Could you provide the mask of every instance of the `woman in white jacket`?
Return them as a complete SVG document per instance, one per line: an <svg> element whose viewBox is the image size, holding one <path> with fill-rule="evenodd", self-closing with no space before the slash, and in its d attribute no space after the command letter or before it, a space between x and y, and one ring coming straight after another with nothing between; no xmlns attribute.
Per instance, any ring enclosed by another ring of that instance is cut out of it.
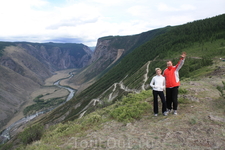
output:
<svg viewBox="0 0 225 150"><path fill-rule="evenodd" d="M155 70L156 72L156 76L153 77L150 83L150 85L153 89L154 104L153 109L154 107L154 113L156 117L158 114L158 94L160 98L162 103L162 114L166 116L167 115L166 106L166 102L164 94L164 92L163 92L165 88L165 77L164 77L161 75L162 71L160 68L156 68Z"/></svg>

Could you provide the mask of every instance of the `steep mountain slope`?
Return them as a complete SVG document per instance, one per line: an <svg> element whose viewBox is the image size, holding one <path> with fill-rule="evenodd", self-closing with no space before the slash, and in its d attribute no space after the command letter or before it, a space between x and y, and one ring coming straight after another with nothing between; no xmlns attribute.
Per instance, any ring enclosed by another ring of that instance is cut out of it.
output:
<svg viewBox="0 0 225 150"><path fill-rule="evenodd" d="M70 79L70 82L77 85L81 85L86 87L90 85L89 81L86 85L83 83L91 80L91 83L92 83L98 78L101 76L111 68L117 63L120 62L117 60L121 59L120 60L129 53L131 52L137 47L141 46L141 45L157 36L164 33L172 27L164 27L166 28L162 28L153 30L139 34L130 36L111 36L103 37L98 39L97 43L93 56L91 60L91 65L86 68L74 77ZM81 88L78 92L83 90L85 88Z"/></svg>
<svg viewBox="0 0 225 150"><path fill-rule="evenodd" d="M0 112L1 110L0 119L0 128L4 126L21 108L28 100L32 101L29 94L44 84L44 80L49 77L53 75L56 70L71 68L81 68L88 65L89 61L91 58L92 53L88 47L84 45L80 44L63 44L47 43L43 44L31 43L20 43L0 42L0 48L1 53L0 60L0 105Z"/></svg>
<svg viewBox="0 0 225 150"><path fill-rule="evenodd" d="M179 95L179 110L178 115L169 114L168 116L164 116L160 113L158 117L154 117L152 110L153 99L151 90L145 91L140 93L127 96L119 103L106 107L103 109L98 109L94 112L87 115L82 118L62 124L58 124L47 130L39 141L35 141L29 145L19 148L22 149L32 149L36 150L43 149L97 149L101 150L108 149L144 149L166 149L170 150L177 149L224 149L225 135L225 122L224 115L225 103L219 92L216 88L217 85L222 87L221 78L225 83L224 76L214 74L210 79L209 76L198 78L199 80L182 81L181 91ZM148 105L148 107L143 112L139 114L143 109L138 107L139 111L130 108L136 107L137 100ZM129 118L129 113L131 117L131 111L136 115L131 122L126 122L126 118ZM116 112L121 113L117 118L112 116L112 112ZM127 116L122 116L122 109ZM26 135L26 133L19 135L20 138ZM223 63L217 63L220 66L225 64ZM129 107L122 107L127 104ZM32 130L28 128L27 132ZM215 66L208 68L214 68Z"/></svg>
<svg viewBox="0 0 225 150"><path fill-rule="evenodd" d="M67 103L46 116L41 120L45 123L49 122L54 123L71 120L78 118L85 113L93 111L97 103L108 104L119 99L124 95L132 91L139 91L144 89L142 88L148 85L150 78L147 79L147 83L144 78L146 71L146 66L148 65L148 61L151 61L149 68L150 68L147 76L150 77L154 74L154 67L159 67L164 68L166 59L174 59L181 54L182 51L186 51L190 57L186 60L186 64L180 72L181 76L189 77L194 74L196 70L212 63L212 59L216 56L224 57L225 53L224 47L225 29L225 15L220 15L215 17L201 20L170 28L167 32L159 35L137 48L127 55L117 64L105 74L96 82L80 93ZM108 98L113 94L111 93L117 93L112 99ZM194 57L199 57L200 59L192 58ZM130 90L123 90L125 89L132 89Z"/></svg>

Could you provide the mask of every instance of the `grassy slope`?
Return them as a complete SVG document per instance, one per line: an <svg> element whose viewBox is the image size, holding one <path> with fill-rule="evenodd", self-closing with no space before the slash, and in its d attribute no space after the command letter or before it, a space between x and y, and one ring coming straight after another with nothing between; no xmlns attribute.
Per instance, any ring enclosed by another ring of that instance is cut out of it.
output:
<svg viewBox="0 0 225 150"><path fill-rule="evenodd" d="M221 80L225 81L224 74L215 74L214 71L212 75L204 77L200 76L191 80L189 79L182 80L182 83L179 96L179 107L177 116L170 114L168 116L164 116L160 113L158 117L154 117L152 111L152 95L150 90L122 99L127 102L124 105L116 103L103 109L99 109L92 113L80 119L63 124L59 124L52 127L46 131L42 139L33 143L25 148L22 145L21 149L41 149L45 150L49 149L94 149L104 149L108 148L115 149L144 149L148 148L163 149L224 149L225 135L225 122L224 118L225 112L225 107L224 98L220 97L220 93L216 88L216 86L222 86ZM147 102L149 106L139 115L138 119L128 122L124 118L121 123L117 121L118 119L112 117L111 113L117 109L129 103L134 105L139 100L144 103ZM224 66L224 62L217 62L212 66L206 68L216 70L217 66ZM225 67L221 71L225 72ZM135 102L131 100L135 98Z"/></svg>

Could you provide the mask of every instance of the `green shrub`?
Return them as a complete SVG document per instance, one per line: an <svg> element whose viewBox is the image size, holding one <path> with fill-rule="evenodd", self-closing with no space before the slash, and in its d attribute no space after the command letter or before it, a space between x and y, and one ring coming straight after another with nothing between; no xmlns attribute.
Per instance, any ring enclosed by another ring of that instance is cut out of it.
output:
<svg viewBox="0 0 225 150"><path fill-rule="evenodd" d="M197 124L197 119L196 118L192 118L191 120L190 118L190 124L192 125Z"/></svg>
<svg viewBox="0 0 225 150"><path fill-rule="evenodd" d="M87 116L85 116L84 121L83 120L82 125L88 125L97 123L101 121L102 120L102 116L101 116L98 114L94 112L92 113Z"/></svg>
<svg viewBox="0 0 225 150"><path fill-rule="evenodd" d="M32 126L31 126L27 128L25 128L25 130L19 134L19 138L22 142L22 143L26 145L27 144L29 144L35 141L40 140L41 136L42 137L44 130L44 126L39 124L37 124Z"/></svg>
<svg viewBox="0 0 225 150"><path fill-rule="evenodd" d="M141 117L146 111L151 109L151 105L147 102L145 101L150 95L151 97L151 92L150 90L148 91L143 91L142 93L138 94L128 94L128 96L124 97L121 102L118 103L116 108L111 111L110 113L111 117L112 117L119 121L124 122L129 122L135 119L140 119Z"/></svg>
<svg viewBox="0 0 225 150"><path fill-rule="evenodd" d="M222 82L223 86L222 87L218 86L216 87L217 89L220 93L221 97L225 98L225 92L224 94L225 86L225 82L223 80Z"/></svg>
<svg viewBox="0 0 225 150"><path fill-rule="evenodd" d="M60 123L55 130L56 133L62 133L67 130L69 129L69 125L68 124L64 124Z"/></svg>

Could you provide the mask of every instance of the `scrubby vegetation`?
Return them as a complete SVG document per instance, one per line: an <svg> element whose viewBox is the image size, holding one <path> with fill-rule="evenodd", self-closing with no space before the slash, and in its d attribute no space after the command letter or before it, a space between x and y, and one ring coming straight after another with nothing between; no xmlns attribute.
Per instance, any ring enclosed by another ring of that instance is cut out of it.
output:
<svg viewBox="0 0 225 150"><path fill-rule="evenodd" d="M124 97L121 102L116 103L115 108L110 113L110 115L114 118L119 121L128 122L129 122L135 119L140 119L144 113L152 109L152 106L145 100L151 96L151 92L149 89L148 91L144 91L140 94L128 94L128 96Z"/></svg>
<svg viewBox="0 0 225 150"><path fill-rule="evenodd" d="M30 144L35 141L40 140L43 134L44 130L44 126L39 124L38 124L28 127L22 132L18 135L18 137L23 144L25 145Z"/></svg>

